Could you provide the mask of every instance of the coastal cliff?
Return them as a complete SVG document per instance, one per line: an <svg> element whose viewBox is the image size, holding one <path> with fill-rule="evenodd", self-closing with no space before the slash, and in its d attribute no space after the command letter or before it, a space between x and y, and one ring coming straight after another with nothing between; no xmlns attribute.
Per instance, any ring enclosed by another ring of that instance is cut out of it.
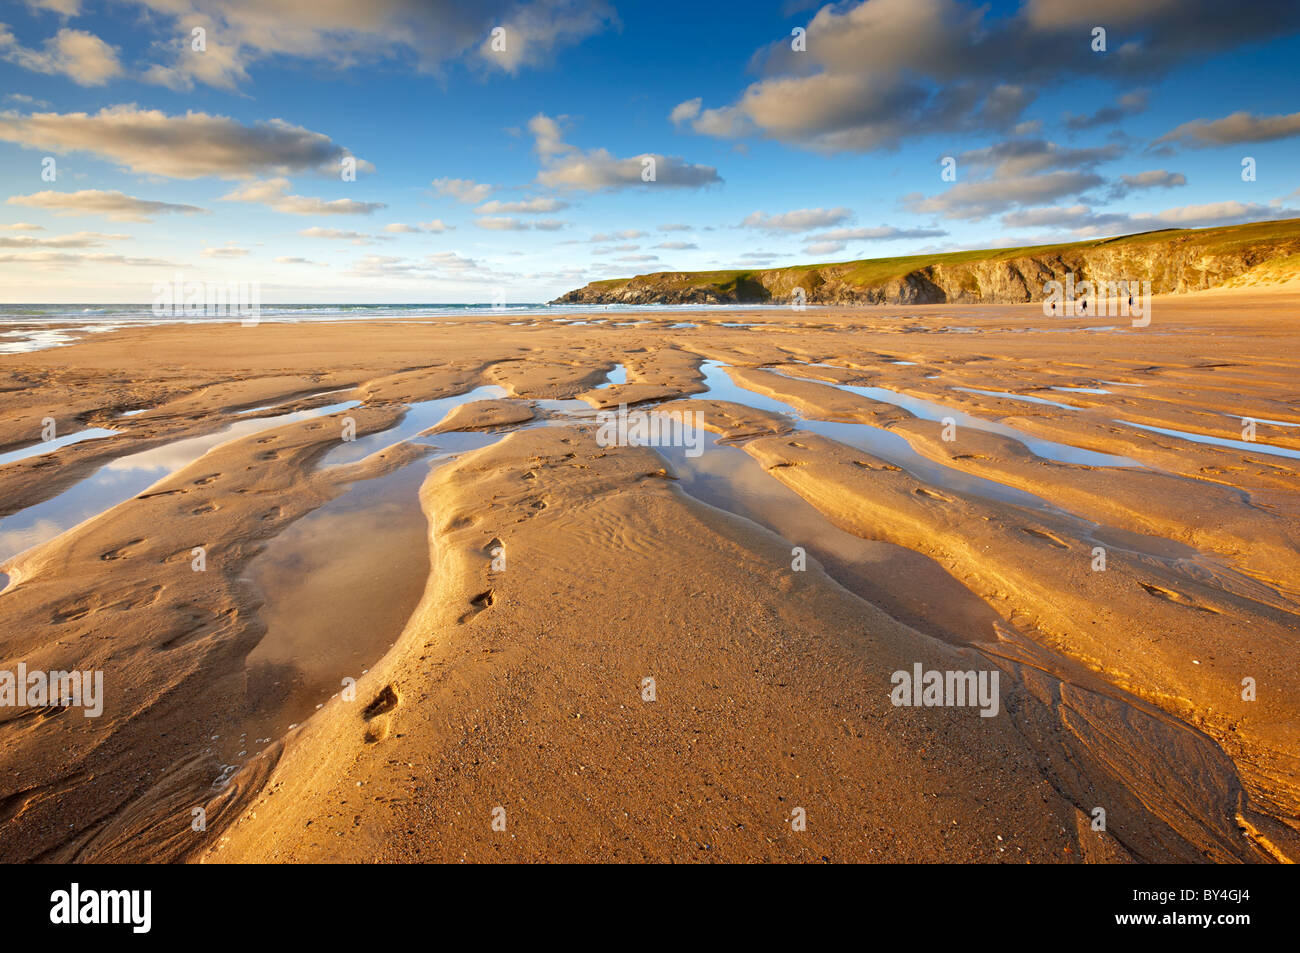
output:
<svg viewBox="0 0 1300 953"><path fill-rule="evenodd" d="M770 269L697 272L663 272L594 282L558 297L553 304L752 304L789 302L801 287L808 304L838 305L963 303L1020 303L1044 299L1044 285L1073 273L1075 282L1150 281L1153 294L1184 293L1222 287L1245 287L1289 281L1300 275L1300 219L1196 230L1165 230L1076 243L865 260Z"/></svg>

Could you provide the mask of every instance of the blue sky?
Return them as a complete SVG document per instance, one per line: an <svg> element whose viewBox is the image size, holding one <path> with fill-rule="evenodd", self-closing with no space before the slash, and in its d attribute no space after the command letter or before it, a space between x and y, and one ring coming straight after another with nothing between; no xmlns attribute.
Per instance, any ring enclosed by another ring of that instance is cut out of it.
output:
<svg viewBox="0 0 1300 953"><path fill-rule="evenodd" d="M767 266L1087 238L1171 226L1195 227L1300 215L1296 62L1300 61L1300 4L1259 2L1238 10L1211 0L1038 0L977 6L957 0L871 0L838 4L620 2L597 0L449 3L432 0L10 0L0 14L0 295L6 301L150 301L152 283L173 279L258 281L264 301L540 301L597 278L655 271ZM342 180L340 160L359 159L356 181ZM942 158L955 158L955 180L941 178ZM1242 158L1255 159L1255 180L1243 181ZM1096 27L1106 29L1106 50L1094 50ZM647 155L656 161L653 182L642 177ZM493 28L503 30L505 50L492 47ZM191 45L194 27L205 30L201 51Z"/></svg>

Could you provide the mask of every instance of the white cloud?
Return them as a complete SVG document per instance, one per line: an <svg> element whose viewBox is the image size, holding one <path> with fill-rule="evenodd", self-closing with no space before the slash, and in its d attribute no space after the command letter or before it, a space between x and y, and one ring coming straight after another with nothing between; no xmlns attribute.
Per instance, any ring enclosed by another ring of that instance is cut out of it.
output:
<svg viewBox="0 0 1300 953"><path fill-rule="evenodd" d="M901 239L940 237L948 234L946 230L931 228L900 228L882 225L878 227L834 229L812 237L821 241L883 241Z"/></svg>
<svg viewBox="0 0 1300 953"><path fill-rule="evenodd" d="M474 213L490 215L510 213L537 214L555 212L569 207L569 203L553 198L538 197L532 199L516 201L490 201L476 209Z"/></svg>
<svg viewBox="0 0 1300 953"><path fill-rule="evenodd" d="M207 214L208 210L195 206L140 199L115 190L83 190L72 192L62 192L48 190L28 195L11 196L5 203L49 210L60 216L102 216L113 221L151 222L156 215L169 213L192 214Z"/></svg>
<svg viewBox="0 0 1300 953"><path fill-rule="evenodd" d="M246 125L230 118L198 112L170 116L158 110L142 110L133 104L106 107L97 113L32 113L0 112L0 140L15 142L26 148L62 153L84 152L115 163L132 172L187 179L209 176L240 178L263 173L285 174L296 171L336 171L347 152L328 137L278 119ZM358 169L371 170L370 163L358 159Z"/></svg>
<svg viewBox="0 0 1300 953"><path fill-rule="evenodd" d="M651 153L619 159L603 148L583 151L563 142L558 121L539 113L528 124L534 136L536 151L543 164L536 181L550 188L592 191L626 188L674 187L697 188L722 181L714 167L688 163L680 158Z"/></svg>
<svg viewBox="0 0 1300 953"><path fill-rule="evenodd" d="M5 59L29 70L46 74L63 75L82 86L100 86L121 75L123 71L115 49L95 35L85 31L66 28L59 30L55 36L46 40L41 50L22 47L4 26L0 23L0 49Z"/></svg>
<svg viewBox="0 0 1300 953"><path fill-rule="evenodd" d="M617 21L613 9L600 0L542 0L533 3L517 5L511 17L499 24L504 31L504 50L500 42L495 43L490 30L478 49L483 60L511 74L517 73L521 66L545 63L557 48L574 44L586 37L602 31Z"/></svg>
<svg viewBox="0 0 1300 953"><path fill-rule="evenodd" d="M768 215L761 211L754 211L740 223L742 227L757 229L770 232L799 232L839 224L852 217L852 212L843 206L830 209L801 209L775 215Z"/></svg>
<svg viewBox="0 0 1300 953"><path fill-rule="evenodd" d="M702 97L697 97L681 103L674 107L669 114L670 121L677 125L697 119L700 115L702 104Z"/></svg>
<svg viewBox="0 0 1300 953"><path fill-rule="evenodd" d="M546 219L527 221L510 216L482 216L477 219L475 223L481 229L503 231L540 230L552 231L562 229L567 223L552 219Z"/></svg>
<svg viewBox="0 0 1300 953"><path fill-rule="evenodd" d="M475 204L486 200L494 190L493 186L468 179L450 178L439 178L433 180L431 184L441 195L449 196L465 204Z"/></svg>
<svg viewBox="0 0 1300 953"><path fill-rule="evenodd" d="M1197 148L1202 148L1251 142L1271 141L1300 135L1300 112L1285 115L1257 116L1244 111L1239 111L1217 120L1199 119L1184 123L1157 139L1154 144L1177 142Z"/></svg>
<svg viewBox="0 0 1300 953"><path fill-rule="evenodd" d="M615 232L605 232L593 234L587 241L593 243L605 243L618 240L632 240L644 237L646 233L640 230L634 229L627 229Z"/></svg>
<svg viewBox="0 0 1300 953"><path fill-rule="evenodd" d="M1012 128L1041 89L1097 74L1098 55L1090 50L1088 27L1101 24L1110 27L1112 47L1105 57L1105 74L1122 81L1136 75L1155 76L1186 62L1198 63L1209 53L1220 55L1244 44L1290 35L1300 26L1300 7L1286 0L1236 6L1217 0L1027 0L1012 11L995 4L938 0L847 0L821 5L806 26L806 49L794 52L788 35L757 53L751 65L761 75L729 103L711 109L687 99L671 115L701 134L730 138L753 135L827 152L891 149L914 135L986 132Z"/></svg>
<svg viewBox="0 0 1300 953"><path fill-rule="evenodd" d="M233 241L221 246L207 247L200 253L203 257L226 258L237 258L246 256L250 253L249 249L242 247Z"/></svg>
<svg viewBox="0 0 1300 953"><path fill-rule="evenodd" d="M378 240L386 240L379 237L356 231L316 226L300 230L299 234L304 237L330 240L347 241L355 245L371 244Z"/></svg>
<svg viewBox="0 0 1300 953"><path fill-rule="evenodd" d="M277 57L317 62L338 70L362 63L396 61L424 73L439 71L449 62L472 56L477 64L515 74L521 67L547 63L558 50L607 28L617 21L605 0L476 0L472 4L445 0L367 0L363 3L319 0L131 0L147 10L146 18L163 21L162 31L175 41L154 44L160 61L144 71L145 80L190 90L197 82L232 91L249 79L248 69L257 62ZM188 30L198 24L208 31L203 55L191 55ZM507 46L501 51L490 50L491 28L504 26ZM75 0L43 0L50 3L69 3Z"/></svg>
<svg viewBox="0 0 1300 953"><path fill-rule="evenodd" d="M363 202L351 199L336 199L332 200L288 194L290 181L282 177L272 179L248 182L236 188L226 195L221 197L221 201L241 202L263 204L277 212L300 215L367 215L387 207L385 203Z"/></svg>
<svg viewBox="0 0 1300 953"><path fill-rule="evenodd" d="M125 234L109 234L87 231L83 231L66 235L43 237L24 235L9 237L0 235L0 248L23 249L54 248L87 248L101 246L108 241L125 240L131 237Z"/></svg>

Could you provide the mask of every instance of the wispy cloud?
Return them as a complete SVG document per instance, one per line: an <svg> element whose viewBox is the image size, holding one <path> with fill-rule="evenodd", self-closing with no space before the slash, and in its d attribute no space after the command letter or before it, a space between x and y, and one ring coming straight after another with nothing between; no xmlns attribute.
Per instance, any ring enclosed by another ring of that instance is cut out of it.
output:
<svg viewBox="0 0 1300 953"><path fill-rule="evenodd" d="M387 207L385 203L360 201L351 199L338 199L330 200L289 194L290 182L284 177L245 183L222 197L220 201L253 203L262 204L275 211L287 214L304 215L368 215Z"/></svg>
<svg viewBox="0 0 1300 953"><path fill-rule="evenodd" d="M6 204L49 210L60 216L101 216L113 221L150 222L159 214L208 214L208 210L191 205L148 200L130 196L116 190L81 190L73 192L62 192L47 190L27 195L15 195L6 200Z"/></svg>

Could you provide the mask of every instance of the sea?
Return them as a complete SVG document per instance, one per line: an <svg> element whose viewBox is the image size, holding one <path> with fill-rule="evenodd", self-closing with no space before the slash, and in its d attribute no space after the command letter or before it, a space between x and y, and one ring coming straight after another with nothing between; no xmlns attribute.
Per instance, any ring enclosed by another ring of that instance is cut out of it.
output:
<svg viewBox="0 0 1300 953"><path fill-rule="evenodd" d="M499 305L483 303L361 304L262 304L258 311L258 322L366 321L371 320L463 321L478 315L496 322L503 316L516 318L522 323L535 323L539 319L574 324L628 325L636 323L636 314L657 313L788 311L790 305L579 305L539 303L514 303ZM141 326L184 323L201 324L239 322L238 315L209 316L182 314L157 314L151 304L54 304L20 303L0 305L0 353L22 353L73 344L85 335Z"/></svg>

